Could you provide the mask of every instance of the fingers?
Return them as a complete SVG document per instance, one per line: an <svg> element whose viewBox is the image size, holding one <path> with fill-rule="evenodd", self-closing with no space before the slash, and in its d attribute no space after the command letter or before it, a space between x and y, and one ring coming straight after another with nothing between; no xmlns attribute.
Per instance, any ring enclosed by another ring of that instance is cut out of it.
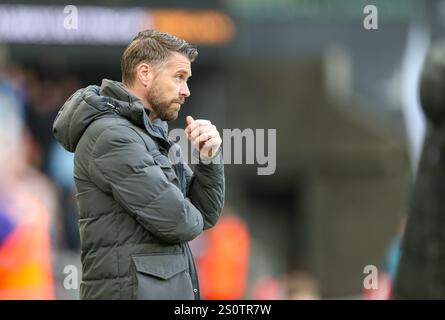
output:
<svg viewBox="0 0 445 320"><path fill-rule="evenodd" d="M191 135L190 134L190 139L195 148L199 150L203 147L204 143L205 142L213 138L219 138L220 140L220 135L215 126L211 125L213 126L205 127L199 127L193 131Z"/></svg>
<svg viewBox="0 0 445 320"><path fill-rule="evenodd" d="M200 126L196 128L190 133L190 137L192 140L196 139L201 136L208 133L217 131L216 127L214 125L211 125L207 126ZM201 140L202 141L208 139L203 137Z"/></svg>
<svg viewBox="0 0 445 320"><path fill-rule="evenodd" d="M220 135L216 127L209 120L199 119L194 120L191 116L186 116L187 126L185 132L187 137L191 142L195 149L199 151L202 157L210 159L218 150L222 142Z"/></svg>
<svg viewBox="0 0 445 320"><path fill-rule="evenodd" d="M187 126L191 125L194 121L193 117L191 116L187 116L186 118Z"/></svg>
<svg viewBox="0 0 445 320"><path fill-rule="evenodd" d="M216 129L201 133L198 137L198 138L200 142L205 141L206 141L212 138L220 136L219 135L219 133Z"/></svg>
<svg viewBox="0 0 445 320"><path fill-rule="evenodd" d="M202 148L203 150L203 151L207 149L212 149L214 147L220 147L218 146L222 143L222 139L218 136L216 137L214 137L206 141L205 142Z"/></svg>
<svg viewBox="0 0 445 320"><path fill-rule="evenodd" d="M208 120L198 119L190 122L187 126L185 130L187 136L198 127L207 125L211 125L211 122ZM189 118L193 119L192 117Z"/></svg>
<svg viewBox="0 0 445 320"><path fill-rule="evenodd" d="M202 155L205 157L211 158L214 154L215 155L222 142L221 137L220 139L219 135L216 137L214 137L206 141L202 147L202 148L200 151L201 155Z"/></svg>

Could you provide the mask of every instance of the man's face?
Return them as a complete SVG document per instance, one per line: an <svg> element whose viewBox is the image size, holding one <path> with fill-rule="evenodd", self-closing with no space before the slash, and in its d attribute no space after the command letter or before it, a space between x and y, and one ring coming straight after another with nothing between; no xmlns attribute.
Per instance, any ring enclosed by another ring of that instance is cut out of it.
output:
<svg viewBox="0 0 445 320"><path fill-rule="evenodd" d="M190 96L190 92L187 83L187 81L191 75L191 63L188 58L181 54L173 52L166 63L157 70L155 72L152 83L147 93L146 98L156 116L164 121L172 121L176 119L181 106L184 102L186 97Z"/></svg>

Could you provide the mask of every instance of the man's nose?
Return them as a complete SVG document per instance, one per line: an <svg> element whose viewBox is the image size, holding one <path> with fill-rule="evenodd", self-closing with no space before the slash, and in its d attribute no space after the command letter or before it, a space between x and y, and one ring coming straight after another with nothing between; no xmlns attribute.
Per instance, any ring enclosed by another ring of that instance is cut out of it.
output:
<svg viewBox="0 0 445 320"><path fill-rule="evenodd" d="M190 95L191 94L189 89L187 83L185 83L181 86L180 95L184 97L189 97Z"/></svg>

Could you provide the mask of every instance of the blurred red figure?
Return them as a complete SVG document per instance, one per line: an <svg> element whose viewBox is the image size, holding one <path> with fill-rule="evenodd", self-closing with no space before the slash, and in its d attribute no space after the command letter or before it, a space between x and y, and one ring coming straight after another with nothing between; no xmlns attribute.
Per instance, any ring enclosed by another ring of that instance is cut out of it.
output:
<svg viewBox="0 0 445 320"><path fill-rule="evenodd" d="M250 245L250 237L248 228L245 222L240 218L224 211L217 225L206 233L194 241L193 248L198 251L196 261L199 272L199 276L202 298L209 300L235 300L244 298L246 291L246 283L249 263Z"/></svg>
<svg viewBox="0 0 445 320"><path fill-rule="evenodd" d="M53 280L50 255L51 247L49 236L49 213L47 209L41 201L28 192L15 190L10 203L6 205L6 209L2 213L4 219L8 219L12 227L4 237L0 245L0 299L54 299Z"/></svg>

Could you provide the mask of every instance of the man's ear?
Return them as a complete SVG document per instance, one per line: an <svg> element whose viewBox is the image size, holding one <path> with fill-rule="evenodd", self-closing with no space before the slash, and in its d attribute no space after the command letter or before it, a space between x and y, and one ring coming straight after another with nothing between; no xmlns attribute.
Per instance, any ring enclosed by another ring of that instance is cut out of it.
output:
<svg viewBox="0 0 445 320"><path fill-rule="evenodd" d="M148 64L144 63L140 63L136 68L136 73L137 77L141 84L145 87L149 87L151 83L153 76L153 68Z"/></svg>

